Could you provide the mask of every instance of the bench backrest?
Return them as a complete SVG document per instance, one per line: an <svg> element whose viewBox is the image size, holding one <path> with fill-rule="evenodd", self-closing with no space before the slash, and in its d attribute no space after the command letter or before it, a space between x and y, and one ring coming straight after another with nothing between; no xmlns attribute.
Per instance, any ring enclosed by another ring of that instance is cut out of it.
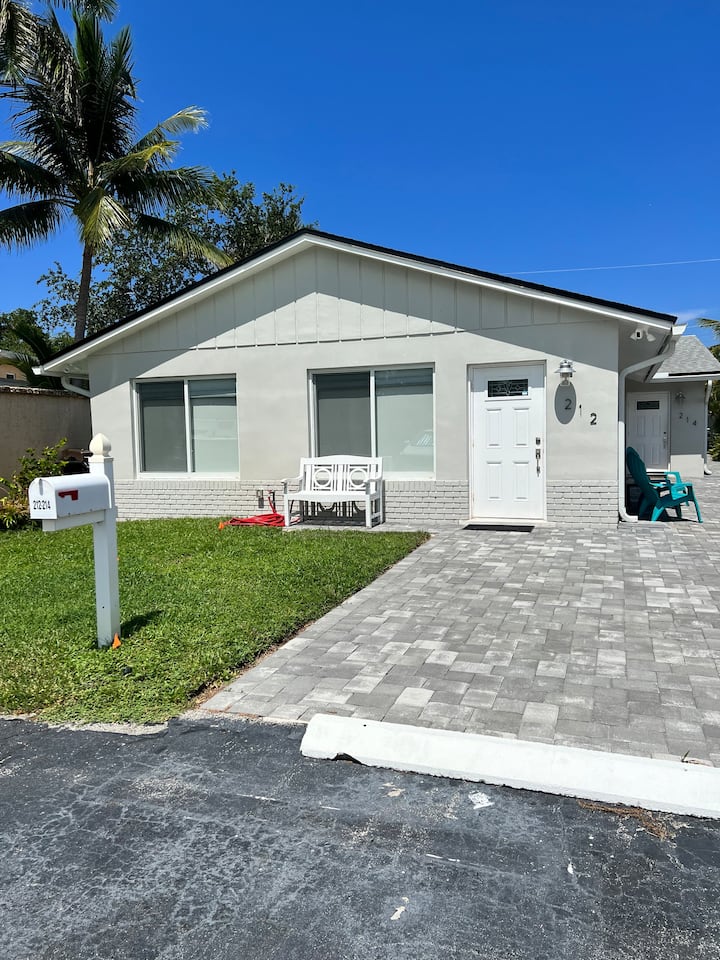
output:
<svg viewBox="0 0 720 960"><path fill-rule="evenodd" d="M382 477L382 458L374 458L337 455L301 459L300 467L301 489L314 492L351 492L355 490L364 492L367 480L379 481Z"/></svg>

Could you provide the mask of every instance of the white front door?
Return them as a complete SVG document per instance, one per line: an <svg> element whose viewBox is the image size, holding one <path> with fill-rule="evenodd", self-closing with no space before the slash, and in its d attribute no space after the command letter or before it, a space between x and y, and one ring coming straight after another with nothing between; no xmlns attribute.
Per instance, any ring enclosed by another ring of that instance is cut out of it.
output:
<svg viewBox="0 0 720 960"><path fill-rule="evenodd" d="M545 514L545 402L544 365L538 364L471 368L471 514L473 518L524 519L543 519Z"/></svg>
<svg viewBox="0 0 720 960"><path fill-rule="evenodd" d="M626 444L636 449L648 469L667 470L669 461L668 454L668 399L665 393L632 393L627 395L627 406L628 410Z"/></svg>

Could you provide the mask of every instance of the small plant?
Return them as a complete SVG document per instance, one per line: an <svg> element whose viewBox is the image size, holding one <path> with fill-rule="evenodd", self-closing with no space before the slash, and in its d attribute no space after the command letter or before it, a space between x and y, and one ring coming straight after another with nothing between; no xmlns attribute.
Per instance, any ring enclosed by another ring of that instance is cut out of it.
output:
<svg viewBox="0 0 720 960"><path fill-rule="evenodd" d="M19 467L11 478L0 477L0 486L7 491L6 495L0 498L0 528L16 529L28 523L30 519L29 513L28 488L31 482L38 477L60 475L67 462L61 458L60 452L67 444L67 439L61 439L55 446L45 448L39 453L29 447L19 461Z"/></svg>
<svg viewBox="0 0 720 960"><path fill-rule="evenodd" d="M720 434L713 434L710 439L709 448L711 459L715 461L720 460Z"/></svg>

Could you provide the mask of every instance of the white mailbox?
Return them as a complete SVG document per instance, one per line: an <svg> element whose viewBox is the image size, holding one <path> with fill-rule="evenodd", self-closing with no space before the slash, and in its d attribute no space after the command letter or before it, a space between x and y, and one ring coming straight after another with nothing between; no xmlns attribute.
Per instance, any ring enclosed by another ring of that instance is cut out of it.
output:
<svg viewBox="0 0 720 960"><path fill-rule="evenodd" d="M89 474L38 478L32 481L28 491L30 518L42 521L44 532L55 532L88 524L92 525L94 549L96 609L98 644L102 647L110 646L120 635L120 617L116 521L117 517L113 489L113 460L109 455L111 448L109 440L99 433L90 443Z"/></svg>
<svg viewBox="0 0 720 960"><path fill-rule="evenodd" d="M110 482L107 476L90 474L39 478L31 482L29 493L30 518L41 520L54 520L107 510L112 507Z"/></svg>

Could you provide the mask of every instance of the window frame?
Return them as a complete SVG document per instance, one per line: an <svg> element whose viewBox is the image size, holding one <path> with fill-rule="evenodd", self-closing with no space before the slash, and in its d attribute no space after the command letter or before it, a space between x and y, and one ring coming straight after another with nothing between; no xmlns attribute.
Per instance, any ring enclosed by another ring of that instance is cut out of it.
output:
<svg viewBox="0 0 720 960"><path fill-rule="evenodd" d="M401 472L391 472L383 469L383 477L396 481L412 481L435 480L437 472L437 452L435 440L436 434L436 369L434 363L420 362L409 364L377 364L370 366L347 366L327 368L315 368L308 370L309 421L309 447L312 457L318 456L318 417L317 376L328 374L356 373L368 373L370 380L370 427L372 456L377 457L377 422L375 374L381 371L399 371L417 369L430 370L432 383L433 471Z"/></svg>
<svg viewBox="0 0 720 960"><path fill-rule="evenodd" d="M138 378L132 382L133 419L135 470L136 479L158 480L163 479L223 480L240 478L240 455L237 375L234 373L194 376L177 376ZM202 472L189 470L183 471L144 471L141 466L144 462L143 449L141 385L152 383L183 383L183 395L186 454L186 465L190 468L192 453L192 432L189 384L193 381L233 380L235 384L236 434L238 461L238 469L233 471L224 471Z"/></svg>

